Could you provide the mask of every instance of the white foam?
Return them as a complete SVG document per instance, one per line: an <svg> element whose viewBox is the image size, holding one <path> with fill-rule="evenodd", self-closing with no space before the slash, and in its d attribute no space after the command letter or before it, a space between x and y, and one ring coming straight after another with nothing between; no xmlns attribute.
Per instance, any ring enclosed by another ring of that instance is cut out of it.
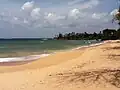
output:
<svg viewBox="0 0 120 90"><path fill-rule="evenodd" d="M77 50L82 48L91 47L102 45L103 44L108 42L100 42L102 43L97 43L84 46L77 47L77 48L71 50Z"/></svg>
<svg viewBox="0 0 120 90"><path fill-rule="evenodd" d="M0 62L6 62L19 61L29 61L38 59L44 57L48 56L50 54L43 54L39 55L33 55L21 57L17 57L9 58L0 58Z"/></svg>

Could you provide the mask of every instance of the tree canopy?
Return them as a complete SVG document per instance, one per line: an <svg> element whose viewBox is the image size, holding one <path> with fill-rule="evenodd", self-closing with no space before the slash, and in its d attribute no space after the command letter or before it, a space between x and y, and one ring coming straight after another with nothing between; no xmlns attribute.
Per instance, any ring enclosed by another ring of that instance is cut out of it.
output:
<svg viewBox="0 0 120 90"><path fill-rule="evenodd" d="M95 33L86 33L88 32L80 33L74 33L76 32L66 33L64 34L60 33L54 37L54 39L61 40L113 40L120 39L120 29L117 30L113 29L105 29L103 30L98 33L94 32Z"/></svg>
<svg viewBox="0 0 120 90"><path fill-rule="evenodd" d="M113 16L113 22L116 21L117 21L119 26L120 26L120 5L119 8L115 14Z"/></svg>

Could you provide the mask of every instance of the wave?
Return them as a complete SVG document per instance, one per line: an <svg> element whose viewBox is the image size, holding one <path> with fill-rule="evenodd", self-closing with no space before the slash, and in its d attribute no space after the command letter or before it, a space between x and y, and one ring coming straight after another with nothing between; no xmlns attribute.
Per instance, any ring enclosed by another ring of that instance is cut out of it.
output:
<svg viewBox="0 0 120 90"><path fill-rule="evenodd" d="M21 57L17 57L7 58L0 58L0 62L7 62L20 61L29 61L38 59L44 57L51 55L49 54L43 54L39 55L33 55Z"/></svg>

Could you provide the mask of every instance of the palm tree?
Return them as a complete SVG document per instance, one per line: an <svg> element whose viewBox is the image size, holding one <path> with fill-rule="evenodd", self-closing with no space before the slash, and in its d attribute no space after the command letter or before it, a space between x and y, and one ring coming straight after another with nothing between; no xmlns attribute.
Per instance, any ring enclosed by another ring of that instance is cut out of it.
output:
<svg viewBox="0 0 120 90"><path fill-rule="evenodd" d="M120 5L119 8L117 12L113 15L113 19L112 22L117 21L119 26L120 26ZM120 3L120 0L119 1Z"/></svg>

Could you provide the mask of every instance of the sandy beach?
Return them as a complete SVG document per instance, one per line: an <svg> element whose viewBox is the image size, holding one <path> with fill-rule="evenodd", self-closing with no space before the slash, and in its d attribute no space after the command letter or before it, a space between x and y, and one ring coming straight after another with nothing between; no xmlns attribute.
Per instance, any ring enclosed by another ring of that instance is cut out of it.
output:
<svg viewBox="0 0 120 90"><path fill-rule="evenodd" d="M58 52L54 54L42 58L38 60L27 62L18 62L0 63L0 90L120 90L120 41L116 40L118 41L107 41L104 43L100 45L93 46L93 45L89 47L79 48L62 52Z"/></svg>

